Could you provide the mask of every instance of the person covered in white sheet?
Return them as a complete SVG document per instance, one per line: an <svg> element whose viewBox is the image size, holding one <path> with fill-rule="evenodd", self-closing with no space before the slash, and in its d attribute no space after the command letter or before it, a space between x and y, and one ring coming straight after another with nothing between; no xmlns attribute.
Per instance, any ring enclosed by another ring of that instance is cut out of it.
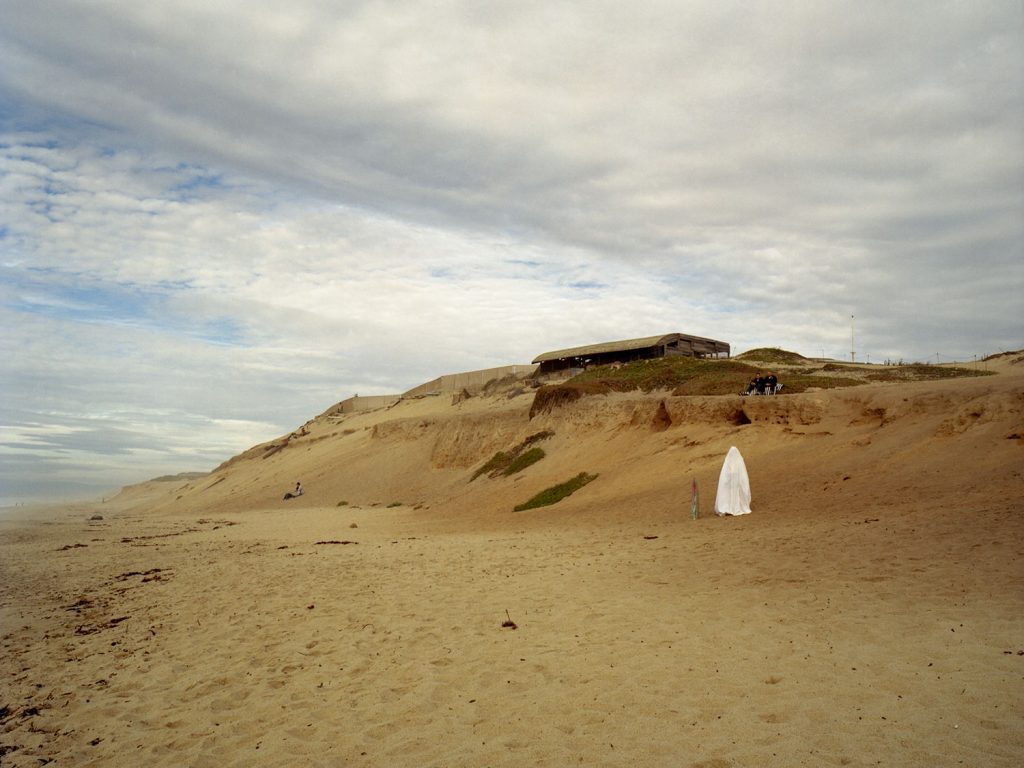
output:
<svg viewBox="0 0 1024 768"><path fill-rule="evenodd" d="M750 514L751 493L749 479L743 458L738 449L733 445L727 453L721 470L715 503L715 513L720 516L730 515L730 516Z"/></svg>

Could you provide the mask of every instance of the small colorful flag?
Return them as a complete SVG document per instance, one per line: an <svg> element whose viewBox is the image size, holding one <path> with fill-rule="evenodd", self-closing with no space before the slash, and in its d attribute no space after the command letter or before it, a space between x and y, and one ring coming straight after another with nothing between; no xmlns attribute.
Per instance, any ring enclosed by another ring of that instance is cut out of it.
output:
<svg viewBox="0 0 1024 768"><path fill-rule="evenodd" d="M698 485L695 477L692 481L691 496L691 515L694 520L698 519L699 507L699 498Z"/></svg>

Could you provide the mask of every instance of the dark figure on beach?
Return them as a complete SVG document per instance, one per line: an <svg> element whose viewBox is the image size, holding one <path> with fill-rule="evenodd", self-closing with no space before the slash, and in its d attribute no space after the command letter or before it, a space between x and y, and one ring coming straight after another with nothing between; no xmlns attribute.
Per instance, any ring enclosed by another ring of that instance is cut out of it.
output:
<svg viewBox="0 0 1024 768"><path fill-rule="evenodd" d="M765 378L765 387L768 394L774 394L778 385L778 380L776 375L772 372L769 372Z"/></svg>
<svg viewBox="0 0 1024 768"><path fill-rule="evenodd" d="M759 373L751 380L746 391L743 393L746 395L763 394L765 387L765 378Z"/></svg>
<svg viewBox="0 0 1024 768"><path fill-rule="evenodd" d="M299 496L303 495L303 490L300 482L297 482L294 492L288 492L284 494L283 499L286 500L299 497Z"/></svg>

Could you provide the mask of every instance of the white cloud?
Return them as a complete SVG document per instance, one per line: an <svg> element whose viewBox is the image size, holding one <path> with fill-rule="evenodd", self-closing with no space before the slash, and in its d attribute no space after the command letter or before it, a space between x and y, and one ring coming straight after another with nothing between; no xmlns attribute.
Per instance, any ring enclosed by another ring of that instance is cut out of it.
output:
<svg viewBox="0 0 1024 768"><path fill-rule="evenodd" d="M8 0L0 36L0 287L3 353L19 364L0 378L1 393L20 421L60 431L85 420L92 436L108 430L106 454L93 442L80 463L105 477L136 454L165 473L190 450L204 460L286 430L347 394L398 391L446 372L527 360L539 352L592 341L677 330L726 339L738 350L766 344L845 357L854 314L858 348L875 359L969 356L1019 346L1024 335L1024 49L1020 3L531 3L486 8L469 2L125 3ZM223 420L252 425L226 431Z"/></svg>

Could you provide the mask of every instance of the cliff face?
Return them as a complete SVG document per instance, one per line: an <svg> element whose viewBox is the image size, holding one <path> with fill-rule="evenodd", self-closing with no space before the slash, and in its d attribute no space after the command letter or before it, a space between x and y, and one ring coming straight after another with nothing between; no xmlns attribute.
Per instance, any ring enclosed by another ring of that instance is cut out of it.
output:
<svg viewBox="0 0 1024 768"><path fill-rule="evenodd" d="M833 506L884 506L888 499L914 497L924 503L946 503L951 500L1008 503L1021 495L1024 423L1023 365L1006 365L997 376L927 382L884 384L772 397L691 397L630 393L585 397L529 418L532 393L480 395L458 402L436 397L404 401L390 408L347 414L328 411L289 435L244 452L202 479L162 485L150 504L184 513L236 512L287 505L332 507L409 506L416 515L471 515L495 519L524 514L600 516L605 505L634 505L639 510L678 514L689 509L690 482L696 478L704 496L704 512L709 514L721 459L732 444L741 449L750 472L756 514L826 514ZM472 478L474 471L494 456L545 430L553 434L537 444L545 457L511 476ZM556 506L528 513L511 513L512 506L583 471L599 475L597 480ZM301 480L307 493L298 500L283 501L281 496Z"/></svg>

